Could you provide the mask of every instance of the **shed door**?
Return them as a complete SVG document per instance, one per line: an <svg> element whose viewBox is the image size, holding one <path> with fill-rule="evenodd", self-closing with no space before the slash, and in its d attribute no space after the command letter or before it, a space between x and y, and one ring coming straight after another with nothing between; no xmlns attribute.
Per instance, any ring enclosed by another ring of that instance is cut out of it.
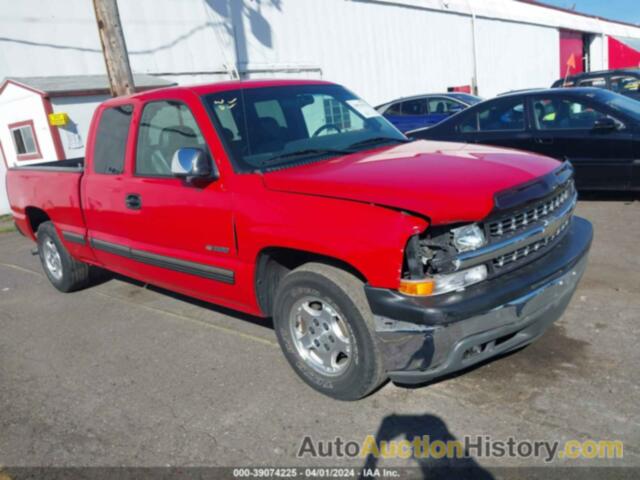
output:
<svg viewBox="0 0 640 480"><path fill-rule="evenodd" d="M560 30L560 74L562 78L571 75L584 72L584 62L583 58L584 52L584 41L583 34L579 32L567 30Z"/></svg>

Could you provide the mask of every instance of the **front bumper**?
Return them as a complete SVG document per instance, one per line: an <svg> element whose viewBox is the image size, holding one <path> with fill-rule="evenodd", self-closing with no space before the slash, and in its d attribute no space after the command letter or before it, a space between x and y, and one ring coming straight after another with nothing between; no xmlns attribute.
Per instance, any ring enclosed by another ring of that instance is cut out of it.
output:
<svg viewBox="0 0 640 480"><path fill-rule="evenodd" d="M530 343L543 334L549 326L563 314L585 269L593 232L590 222L579 217L574 217L567 233L553 249L542 257L514 271L471 287L463 291L432 297L409 297L392 290L366 287L366 293L375 319L377 340L385 356L385 366L391 379L400 383L423 383L452 373Z"/></svg>

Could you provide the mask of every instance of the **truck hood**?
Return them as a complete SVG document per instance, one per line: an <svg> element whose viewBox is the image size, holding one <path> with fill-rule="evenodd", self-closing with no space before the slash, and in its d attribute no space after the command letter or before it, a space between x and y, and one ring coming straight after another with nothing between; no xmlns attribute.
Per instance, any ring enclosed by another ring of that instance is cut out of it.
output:
<svg viewBox="0 0 640 480"><path fill-rule="evenodd" d="M263 177L266 188L276 191L329 197L369 203L413 212L428 217L432 224L442 224L479 221L486 217L494 207L494 194L533 180L551 172L561 164L557 161L540 155L502 148L445 142L416 141L410 143L367 151L306 165L265 173Z"/></svg>

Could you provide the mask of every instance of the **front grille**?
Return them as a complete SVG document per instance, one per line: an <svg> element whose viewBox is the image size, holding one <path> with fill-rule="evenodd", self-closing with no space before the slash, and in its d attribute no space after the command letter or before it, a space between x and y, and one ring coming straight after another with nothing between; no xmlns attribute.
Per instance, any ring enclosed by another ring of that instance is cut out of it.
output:
<svg viewBox="0 0 640 480"><path fill-rule="evenodd" d="M574 197L574 187L573 180L569 180L563 185L555 193L543 200L526 207L518 210L505 217L492 221L487 224L487 232L490 239L497 239L503 236L514 233L524 229L528 226L542 220L564 205L570 199Z"/></svg>
<svg viewBox="0 0 640 480"><path fill-rule="evenodd" d="M530 259L541 254L554 243L568 227L572 216L568 216L554 233L549 236L502 256L493 259L492 264L494 271L502 273L502 269L513 267L515 263L522 263Z"/></svg>
<svg viewBox="0 0 640 480"><path fill-rule="evenodd" d="M569 229L577 197L572 178L568 179L545 197L528 202L498 216L490 217L483 225L488 244L476 250L460 253L453 261L457 269L465 269L484 263L488 269L489 277L500 275L516 269L543 256L561 240Z"/></svg>
<svg viewBox="0 0 640 480"><path fill-rule="evenodd" d="M454 247L444 253L442 245L448 245L451 240L451 231L446 231L425 242L424 250L426 262L434 273L446 274L457 271L464 271L479 265L486 265L488 279L514 271L541 258L563 242L571 228L574 210L577 202L577 194L572 176L573 168L566 162L562 167L543 178L529 184L501 192L495 196L495 211L479 225L484 233L486 241L483 246L473 250L452 252Z"/></svg>

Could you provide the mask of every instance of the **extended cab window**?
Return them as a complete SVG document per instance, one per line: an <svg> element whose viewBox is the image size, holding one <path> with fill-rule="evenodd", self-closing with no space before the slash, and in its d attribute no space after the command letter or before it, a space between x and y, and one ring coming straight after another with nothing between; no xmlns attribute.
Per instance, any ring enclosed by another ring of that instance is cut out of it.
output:
<svg viewBox="0 0 640 480"><path fill-rule="evenodd" d="M93 161L95 173L106 174L119 174L123 172L127 141L128 137L133 109L131 105L117 106L119 107L107 108L102 112L97 130L94 151Z"/></svg>
<svg viewBox="0 0 640 480"><path fill-rule="evenodd" d="M485 106L469 114L462 122L459 128L462 133L484 131L517 131L524 130L525 126L524 116L524 102L520 99L509 99L490 103Z"/></svg>
<svg viewBox="0 0 640 480"><path fill-rule="evenodd" d="M136 174L150 176L171 176L171 164L173 156L179 148L195 148L206 149L204 139L191 112L187 106L179 102L173 101L159 101L146 104L143 110L139 130L136 153Z"/></svg>

